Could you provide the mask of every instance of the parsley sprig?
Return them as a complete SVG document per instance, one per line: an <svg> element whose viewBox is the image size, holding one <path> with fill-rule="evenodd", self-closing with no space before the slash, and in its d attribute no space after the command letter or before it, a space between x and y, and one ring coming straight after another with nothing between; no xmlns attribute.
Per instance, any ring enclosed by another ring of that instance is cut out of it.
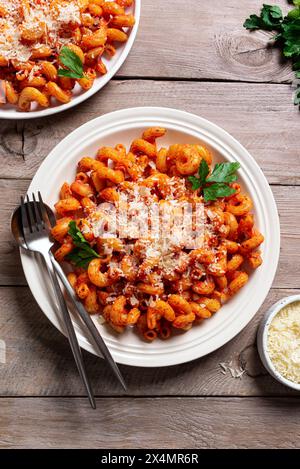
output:
<svg viewBox="0 0 300 469"><path fill-rule="evenodd" d="M237 175L236 173L240 166L238 162L229 163L229 162L216 164L210 176L209 176L209 167L206 161L202 158L198 171L198 177L194 176L190 176L188 179L192 185L192 190L202 189L205 202L216 200L218 198L228 197L236 192L234 188L230 187L229 184L237 180Z"/></svg>
<svg viewBox="0 0 300 469"><path fill-rule="evenodd" d="M253 14L245 21L243 26L247 29L253 30L257 29L272 30L277 29L282 24L283 16L281 8L275 5L273 6L264 4L261 10L260 16Z"/></svg>
<svg viewBox="0 0 300 469"><path fill-rule="evenodd" d="M100 258L99 254L93 249L88 242L84 237L82 233L77 226L75 221L71 221L69 224L69 229L68 233L72 238L75 248L66 256L66 260L67 260L73 263L78 267L82 267L86 270L91 260L95 258Z"/></svg>
<svg viewBox="0 0 300 469"><path fill-rule="evenodd" d="M78 79L84 78L83 64L80 58L76 53L66 46L61 48L59 56L59 61L63 64L65 68L58 68L58 76L71 78Z"/></svg>
<svg viewBox="0 0 300 469"><path fill-rule="evenodd" d="M260 29L270 31L276 31L277 33L272 39L275 45L279 45L282 49L282 52L285 57L292 60L293 65L293 69L296 73L296 78L300 78L300 0L293 0L289 2L294 4L294 8L285 16L284 16L280 7L275 5L271 5L263 4L260 14L260 16L253 14L244 22L244 27L249 30L255 30ZM294 104L299 106L300 102L300 85L298 85L295 95Z"/></svg>

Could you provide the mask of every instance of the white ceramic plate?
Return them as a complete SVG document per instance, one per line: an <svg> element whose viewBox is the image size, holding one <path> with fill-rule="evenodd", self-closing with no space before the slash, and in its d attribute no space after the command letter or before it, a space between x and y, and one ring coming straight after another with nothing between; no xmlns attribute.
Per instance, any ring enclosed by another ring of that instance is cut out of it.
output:
<svg viewBox="0 0 300 469"><path fill-rule="evenodd" d="M128 109L114 112L97 118L80 127L64 139L46 158L37 172L29 188L28 193L40 190L45 201L52 207L58 198L60 185L66 181L71 182L74 178L76 165L82 156L87 155L94 156L99 146L123 143L127 145L147 127L157 125L168 128L167 136L159 140L159 144L205 142L213 152L215 161L238 161L241 165L239 176L244 190L249 193L254 202L256 222L266 240L262 247L263 265L251 274L248 284L214 316L200 325L194 327L189 331L165 341L157 340L149 344L144 342L130 329L120 336L113 332L104 325L97 324L116 361L123 364L141 366L164 366L182 363L201 357L217 349L229 341L245 327L260 307L270 288L277 268L280 244L280 226L275 202L270 188L260 168L250 155L233 137L212 123L197 116L173 109L149 107ZM43 269L30 254L21 253L21 257L26 278L36 300L43 311L50 320L60 331L64 332L59 316L54 309ZM78 320L75 324L80 346L95 354L97 353L86 336Z"/></svg>
<svg viewBox="0 0 300 469"><path fill-rule="evenodd" d="M47 116L61 112L71 108L86 100L97 92L106 85L117 72L126 59L133 45L138 29L140 17L141 5L141 0L135 0L132 6L126 10L128 13L132 13L135 17L135 25L129 32L128 42L118 45L116 55L110 59L103 57L103 61L107 67L108 71L106 75L97 77L91 89L87 91L83 91L77 83L73 91L73 96L70 102L66 104L59 103L55 104L54 99L52 105L48 108L42 108L32 103L32 111L28 112L19 112L15 106L9 104L1 105L0 108L0 119L12 119L16 120L23 119L30 119Z"/></svg>

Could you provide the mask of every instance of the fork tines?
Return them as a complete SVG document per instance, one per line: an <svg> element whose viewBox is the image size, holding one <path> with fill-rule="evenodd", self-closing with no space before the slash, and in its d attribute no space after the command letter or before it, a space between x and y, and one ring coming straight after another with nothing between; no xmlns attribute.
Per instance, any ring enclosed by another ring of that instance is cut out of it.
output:
<svg viewBox="0 0 300 469"><path fill-rule="evenodd" d="M38 191L37 197L33 192L30 200L28 193L25 201L24 197L21 197L21 206L22 220L25 237L28 232L32 233L36 231L42 231L46 229L50 228L50 223L46 208L41 195L40 191Z"/></svg>

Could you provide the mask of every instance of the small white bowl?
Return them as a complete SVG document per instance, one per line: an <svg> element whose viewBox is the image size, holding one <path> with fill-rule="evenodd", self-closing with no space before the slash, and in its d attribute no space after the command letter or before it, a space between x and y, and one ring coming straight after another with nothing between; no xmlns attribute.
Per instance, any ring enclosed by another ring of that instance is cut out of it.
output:
<svg viewBox="0 0 300 469"><path fill-rule="evenodd" d="M295 390L300 391L300 384L295 383L287 379L280 374L275 367L269 355L268 350L268 333L270 325L272 322L274 317L287 305L295 302L300 301L300 295L292 295L284 298L280 300L272 306L270 308L266 313L259 327L257 335L257 345L260 357L265 367L270 374L277 380L281 383Z"/></svg>

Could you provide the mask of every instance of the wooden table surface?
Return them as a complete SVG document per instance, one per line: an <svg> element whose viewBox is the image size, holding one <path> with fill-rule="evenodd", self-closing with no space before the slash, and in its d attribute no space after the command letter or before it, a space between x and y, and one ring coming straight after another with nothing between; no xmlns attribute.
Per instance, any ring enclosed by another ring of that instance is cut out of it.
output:
<svg viewBox="0 0 300 469"><path fill-rule="evenodd" d="M262 32L248 33L242 26L243 20L251 13L259 11L263 0L212 0L208 2L196 0L143 0L140 29L130 56L115 78L99 93L74 109L51 117L26 121L0 121L1 198L0 227L0 338L6 342L6 363L0 365L0 448L62 447L127 448L135 447L194 448L295 448L300 444L299 410L300 396L282 386L269 376L260 363L255 344L257 327L267 307L283 296L299 293L300 173L299 142L299 109L293 105L291 83L293 76L289 63L281 63L279 52L266 47L270 34ZM10 214L41 163L51 149L73 129L95 117L117 109L151 105L172 107L195 113L216 123L232 134L249 150L264 172L272 188L280 214L282 239L280 263L273 286L264 304L250 324L230 343L208 356L180 366L146 369L120 366L128 384L128 393L121 392L105 363L86 352L84 356L97 398L97 411L91 410L79 379L67 341L49 322L37 306L27 286L20 263L18 250L13 243L9 230ZM246 371L242 379L233 379L229 374L223 375L218 363L232 361L235 365L242 363ZM286 11L289 7L285 0L276 0Z"/></svg>

